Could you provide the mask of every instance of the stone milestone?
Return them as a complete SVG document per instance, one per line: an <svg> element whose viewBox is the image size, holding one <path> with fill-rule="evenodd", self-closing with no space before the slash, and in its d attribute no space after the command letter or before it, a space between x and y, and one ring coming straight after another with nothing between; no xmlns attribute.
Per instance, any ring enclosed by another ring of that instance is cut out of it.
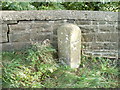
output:
<svg viewBox="0 0 120 90"><path fill-rule="evenodd" d="M80 64L81 54L81 32L80 28L76 25L72 24L66 24L62 25L62 26L58 28L57 32L58 38L58 49L59 59L62 60L68 65L72 68L78 68Z"/></svg>

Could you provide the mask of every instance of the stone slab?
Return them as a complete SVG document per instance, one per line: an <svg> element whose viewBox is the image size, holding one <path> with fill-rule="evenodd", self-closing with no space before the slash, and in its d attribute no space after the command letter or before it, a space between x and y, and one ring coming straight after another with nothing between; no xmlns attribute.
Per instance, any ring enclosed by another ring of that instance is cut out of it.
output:
<svg viewBox="0 0 120 90"><path fill-rule="evenodd" d="M120 20L118 18L118 12L114 12L98 11L84 11L68 10L48 10L50 11L46 10L36 10L32 11L30 10L28 11L0 11L2 21L3 20L51 20L66 19L75 19L90 20L99 20L112 21L116 21Z"/></svg>

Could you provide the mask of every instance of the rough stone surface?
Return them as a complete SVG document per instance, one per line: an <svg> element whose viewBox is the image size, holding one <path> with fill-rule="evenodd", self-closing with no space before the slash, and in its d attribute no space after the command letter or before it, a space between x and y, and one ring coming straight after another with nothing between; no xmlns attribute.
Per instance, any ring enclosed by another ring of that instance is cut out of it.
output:
<svg viewBox="0 0 120 90"><path fill-rule="evenodd" d="M78 68L80 64L81 52L80 54L81 50L81 32L78 26L71 24L64 24L66 25L62 25L58 30L58 46L59 58L64 60L64 62L72 68Z"/></svg>
<svg viewBox="0 0 120 90"><path fill-rule="evenodd" d="M5 34L0 34L0 42L8 42L7 33L3 33Z"/></svg>
<svg viewBox="0 0 120 90"><path fill-rule="evenodd" d="M48 10L41 10L39 11L35 10L33 11L0 11L1 17L1 19L6 20L50 20L65 19L77 19L92 20L103 20L108 21L106 20L111 21L118 21L118 12L113 12L115 13L110 12L98 11L84 11L68 10L49 10L49 13Z"/></svg>
<svg viewBox="0 0 120 90"><path fill-rule="evenodd" d="M30 40L30 33L23 33L21 34L9 34L9 41L12 42L29 42Z"/></svg>
<svg viewBox="0 0 120 90"><path fill-rule="evenodd" d="M7 24L1 24L0 27L0 42L8 42L8 40L7 36L8 28Z"/></svg>
<svg viewBox="0 0 120 90"><path fill-rule="evenodd" d="M120 19L118 19L118 12L95 11L85 11L67 10L42 10L38 11L0 11L0 16L1 14L0 21L0 43L7 43L5 44L9 46L8 47L3 49L7 50L14 50L15 47L12 47L11 44L14 45L18 45L13 43L19 43L19 45L23 45L24 46L22 47L27 46L20 43L33 42L40 42L45 40L43 39L50 39L51 42L53 46L57 49L58 49L57 42L58 42L57 31L60 26L64 24L69 23L76 24L80 28L82 35L81 37L82 51L83 54L89 56L93 55L100 56L104 56L104 55L109 57L111 54L111 57L116 56L120 57L118 54L120 51L120 35L118 34L120 30L119 27ZM114 50L118 53L110 54L112 53L107 50ZM95 55L96 50L98 50L98 51ZM100 51L103 50L104 50L104 52Z"/></svg>
<svg viewBox="0 0 120 90"><path fill-rule="evenodd" d="M8 32L8 28L7 24L1 24L0 27L0 32L3 33L7 33Z"/></svg>
<svg viewBox="0 0 120 90"><path fill-rule="evenodd" d="M29 42L15 42L13 43L6 43L0 44L1 46L2 44L2 50L5 51L10 51L19 50L27 48L31 46L31 43Z"/></svg>

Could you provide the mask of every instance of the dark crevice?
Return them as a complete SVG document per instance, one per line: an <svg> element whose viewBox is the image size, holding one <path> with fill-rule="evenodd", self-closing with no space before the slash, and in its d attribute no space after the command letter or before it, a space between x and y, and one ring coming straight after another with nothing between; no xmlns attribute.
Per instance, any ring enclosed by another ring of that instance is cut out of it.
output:
<svg viewBox="0 0 120 90"><path fill-rule="evenodd" d="M10 30L9 25L7 25L8 29L7 36L8 43L9 41L9 36Z"/></svg>
<svg viewBox="0 0 120 90"><path fill-rule="evenodd" d="M17 20L17 23L9 23L6 25L14 25L19 23Z"/></svg>

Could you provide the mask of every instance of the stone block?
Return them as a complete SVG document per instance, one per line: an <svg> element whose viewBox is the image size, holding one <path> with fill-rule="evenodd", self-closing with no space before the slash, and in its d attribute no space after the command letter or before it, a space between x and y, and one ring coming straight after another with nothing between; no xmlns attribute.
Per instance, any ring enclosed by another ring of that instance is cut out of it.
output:
<svg viewBox="0 0 120 90"><path fill-rule="evenodd" d="M29 42L15 42L13 43L12 43L14 51L15 50L23 50L28 48L32 46L33 45Z"/></svg>
<svg viewBox="0 0 120 90"><path fill-rule="evenodd" d="M107 24L110 25L118 25L118 22L114 21L108 21Z"/></svg>
<svg viewBox="0 0 120 90"><path fill-rule="evenodd" d="M98 26L96 25L79 25L79 29L80 28L82 33L93 33L98 32Z"/></svg>
<svg viewBox="0 0 120 90"><path fill-rule="evenodd" d="M13 25L9 25L10 33L11 34L26 33L29 33L30 32L31 24L29 23L20 23Z"/></svg>
<svg viewBox="0 0 120 90"><path fill-rule="evenodd" d="M118 53L104 53L103 52L102 57L113 58L118 58Z"/></svg>
<svg viewBox="0 0 120 90"><path fill-rule="evenodd" d="M97 41L100 42L118 42L118 33L100 33L96 34Z"/></svg>
<svg viewBox="0 0 120 90"><path fill-rule="evenodd" d="M51 32L52 30L52 25L48 23L33 23L31 26L30 30L32 33L36 33L37 31L37 33L42 32Z"/></svg>
<svg viewBox="0 0 120 90"><path fill-rule="evenodd" d="M22 34L9 34L9 41L12 42L29 42L30 40L30 33L24 33Z"/></svg>
<svg viewBox="0 0 120 90"><path fill-rule="evenodd" d="M118 50L118 43L117 42L115 43L109 42L111 43L104 43L103 49L104 48L106 50Z"/></svg>
<svg viewBox="0 0 120 90"><path fill-rule="evenodd" d="M5 33L1 35L0 33L0 42L8 42L7 33Z"/></svg>
<svg viewBox="0 0 120 90"><path fill-rule="evenodd" d="M31 43L29 42L15 42L13 43L2 43L2 51L8 51L21 50L27 48L31 46Z"/></svg>
<svg viewBox="0 0 120 90"><path fill-rule="evenodd" d="M92 50L99 50L104 49L104 44L103 43L99 43L96 42L92 43Z"/></svg>
<svg viewBox="0 0 120 90"><path fill-rule="evenodd" d="M12 43L2 43L2 51L13 51L14 49Z"/></svg>
<svg viewBox="0 0 120 90"><path fill-rule="evenodd" d="M52 33L30 33L30 40L33 41L37 42L35 41L39 42L44 41L46 39L50 39L51 41L52 37Z"/></svg>
<svg viewBox="0 0 120 90"><path fill-rule="evenodd" d="M91 23L91 21L79 20L75 20L75 24L80 25L90 25Z"/></svg>
<svg viewBox="0 0 120 90"><path fill-rule="evenodd" d="M80 64L81 54L81 31L78 26L71 24L66 24L62 25L62 26L58 28L57 32L58 38L58 47L59 59L64 62L72 68L78 68Z"/></svg>
<svg viewBox="0 0 120 90"><path fill-rule="evenodd" d="M7 24L0 24L0 33L3 33L1 34L6 33L8 32L8 28Z"/></svg>
<svg viewBox="0 0 120 90"><path fill-rule="evenodd" d="M99 32L116 32L116 27L113 25L99 25Z"/></svg>
<svg viewBox="0 0 120 90"><path fill-rule="evenodd" d="M95 36L95 34L93 33L89 34L82 34L82 40L81 38L82 42L92 42L94 40Z"/></svg>

